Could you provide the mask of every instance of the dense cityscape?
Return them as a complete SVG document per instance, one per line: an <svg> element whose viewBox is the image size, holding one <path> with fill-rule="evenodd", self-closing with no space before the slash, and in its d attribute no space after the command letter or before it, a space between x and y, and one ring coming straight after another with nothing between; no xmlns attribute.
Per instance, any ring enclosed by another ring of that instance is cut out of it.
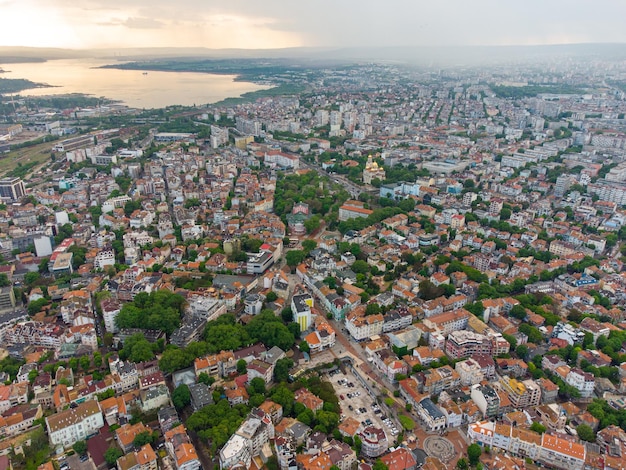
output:
<svg viewBox="0 0 626 470"><path fill-rule="evenodd" d="M43 469L194 470L199 468L293 470L532 470L542 467L570 470L616 470L626 468L626 73L625 61L565 58L473 67L423 67L373 62L303 66L251 64L246 76L274 87L206 106L135 109L111 100L82 96L28 97L29 83L0 83L0 243L0 469ZM126 63L137 74L167 69L168 63ZM194 71L198 65L190 61L177 69Z"/></svg>

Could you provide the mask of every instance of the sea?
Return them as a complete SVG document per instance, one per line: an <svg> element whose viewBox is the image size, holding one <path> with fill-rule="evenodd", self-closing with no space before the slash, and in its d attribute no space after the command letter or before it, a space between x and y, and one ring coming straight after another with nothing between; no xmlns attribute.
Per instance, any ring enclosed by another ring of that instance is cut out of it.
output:
<svg viewBox="0 0 626 470"><path fill-rule="evenodd" d="M173 105L198 106L214 103L230 97L238 97L245 93L270 88L269 86L240 81L235 81L236 75L224 75L190 72L163 72L98 68L115 62L96 59L65 59L34 63L0 64L5 73L0 73L0 78L16 78L27 79L36 83L45 83L51 87L28 89L18 93L23 96L40 96L79 93L118 101L130 107L142 109L162 108Z"/></svg>

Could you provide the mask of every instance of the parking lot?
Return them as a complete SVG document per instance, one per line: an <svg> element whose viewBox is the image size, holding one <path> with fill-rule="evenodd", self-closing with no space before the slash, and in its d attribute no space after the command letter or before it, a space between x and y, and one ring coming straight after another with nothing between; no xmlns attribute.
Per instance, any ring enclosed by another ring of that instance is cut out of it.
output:
<svg viewBox="0 0 626 470"><path fill-rule="evenodd" d="M341 370L337 370L328 374L328 379L333 385L339 400L343 415L352 417L365 426L372 424L383 429L391 444L399 433L400 429L386 416L384 411L378 405L375 400L361 384L359 380L347 369L345 375Z"/></svg>

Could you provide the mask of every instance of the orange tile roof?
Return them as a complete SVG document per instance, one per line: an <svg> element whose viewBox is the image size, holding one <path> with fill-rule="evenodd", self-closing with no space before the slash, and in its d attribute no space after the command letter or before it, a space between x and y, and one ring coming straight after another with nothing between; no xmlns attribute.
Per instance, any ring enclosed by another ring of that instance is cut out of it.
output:
<svg viewBox="0 0 626 470"><path fill-rule="evenodd" d="M177 466L178 467L187 462L199 459L195 447L190 443L183 443L176 447L175 454Z"/></svg>
<svg viewBox="0 0 626 470"><path fill-rule="evenodd" d="M414 456L412 452L405 448L398 448L392 452L381 457L381 461L388 467L388 470L404 470L415 467L417 463Z"/></svg>
<svg viewBox="0 0 626 470"><path fill-rule="evenodd" d="M332 462L327 454L322 452L317 456L313 456L306 454L299 454L295 457L298 464L298 466L304 470L328 470L333 466Z"/></svg>
<svg viewBox="0 0 626 470"><path fill-rule="evenodd" d="M134 425L126 424L120 428L116 429L116 436L118 440L122 446L127 447L131 445L137 435L143 432L150 432L150 429L145 426L142 422L139 422Z"/></svg>
<svg viewBox="0 0 626 470"><path fill-rule="evenodd" d="M156 461L157 458L155 452L149 444L145 444L136 454L137 462L141 465L145 465L151 462Z"/></svg>
<svg viewBox="0 0 626 470"><path fill-rule="evenodd" d="M354 436L358 431L360 424L357 420L351 417L346 417L338 426L339 431L347 435Z"/></svg>
<svg viewBox="0 0 626 470"><path fill-rule="evenodd" d="M543 434L542 445L543 448L556 452L567 455L571 457L583 460L585 459L585 446L571 441L547 434Z"/></svg>

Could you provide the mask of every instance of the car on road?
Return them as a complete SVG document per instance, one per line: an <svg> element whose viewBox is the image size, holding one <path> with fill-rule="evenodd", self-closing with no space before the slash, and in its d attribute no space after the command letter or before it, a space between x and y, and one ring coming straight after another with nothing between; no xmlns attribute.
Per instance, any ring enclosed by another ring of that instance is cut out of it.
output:
<svg viewBox="0 0 626 470"><path fill-rule="evenodd" d="M340 399L343 400L345 399L344 395L340 395Z"/></svg>

